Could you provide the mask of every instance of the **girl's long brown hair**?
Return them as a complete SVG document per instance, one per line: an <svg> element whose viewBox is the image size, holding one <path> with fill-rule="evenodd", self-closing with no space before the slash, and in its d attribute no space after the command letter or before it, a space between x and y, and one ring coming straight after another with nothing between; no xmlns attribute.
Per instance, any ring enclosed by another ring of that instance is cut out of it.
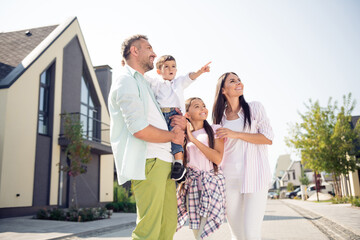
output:
<svg viewBox="0 0 360 240"><path fill-rule="evenodd" d="M211 126L207 121L208 120L204 120L204 129L208 136L208 144L210 148L214 149L215 143L214 132ZM191 105L192 101L197 99L202 101L202 99L201 98L193 97L186 100L185 105L186 112L188 112ZM187 140L185 140L184 149L184 165L186 168L187 160L187 155L186 150ZM218 172L218 168L217 164L213 163L214 172L216 173Z"/></svg>
<svg viewBox="0 0 360 240"><path fill-rule="evenodd" d="M226 78L231 74L238 76L236 73L232 72L228 72L223 74L222 74L218 80L218 82L216 88L216 93L213 108L213 122L216 124L220 124L223 117L226 106L226 99L222 92ZM240 105L244 112L244 129L246 125L246 124L247 122L250 128L251 125L251 120L250 109L249 105L245 100L244 96L242 95L243 96L239 96L239 101Z"/></svg>

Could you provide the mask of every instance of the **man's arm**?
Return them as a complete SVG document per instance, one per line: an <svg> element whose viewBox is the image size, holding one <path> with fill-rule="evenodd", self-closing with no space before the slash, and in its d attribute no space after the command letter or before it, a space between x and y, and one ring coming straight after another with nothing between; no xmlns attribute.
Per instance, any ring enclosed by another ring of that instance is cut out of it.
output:
<svg viewBox="0 0 360 240"><path fill-rule="evenodd" d="M189 74L189 76L191 80L195 80L197 78L202 74L206 72L210 72L210 68L209 64L212 62L210 62L208 63L201 68L201 69L196 72L193 72Z"/></svg>
<svg viewBox="0 0 360 240"><path fill-rule="evenodd" d="M143 105L138 95L138 88L134 80L130 77L124 77L117 82L118 86L116 92L116 103L118 104L120 112L124 118L125 123L128 129L135 137L148 142L158 142L156 143L165 142L163 143L172 141L178 144L183 144L184 138L184 132L178 127L175 128L170 132L166 130L159 129L151 125L147 122L147 118L144 113Z"/></svg>
<svg viewBox="0 0 360 240"><path fill-rule="evenodd" d="M172 130L173 131L162 130L155 127L151 125L148 125L148 126L141 130L135 133L134 134L135 137L139 139L143 140L147 142L160 143L171 142L182 145L184 141L184 137L185 137L184 131L181 130L179 126L175 126Z"/></svg>

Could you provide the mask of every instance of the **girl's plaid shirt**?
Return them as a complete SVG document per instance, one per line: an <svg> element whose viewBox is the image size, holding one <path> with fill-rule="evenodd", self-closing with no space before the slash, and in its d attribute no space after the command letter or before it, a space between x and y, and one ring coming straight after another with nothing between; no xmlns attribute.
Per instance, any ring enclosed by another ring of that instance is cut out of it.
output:
<svg viewBox="0 0 360 240"><path fill-rule="evenodd" d="M218 229L225 219L225 179L220 168L217 174L213 172L201 171L196 169L188 168L188 173L183 189L177 191L178 211L178 225L177 230L181 228L185 223L189 214L189 225L190 229L199 229L200 223L200 217L207 217L207 220L200 238L206 237ZM188 195L188 208L187 210L186 195ZM201 196L199 196L199 186L201 186Z"/></svg>

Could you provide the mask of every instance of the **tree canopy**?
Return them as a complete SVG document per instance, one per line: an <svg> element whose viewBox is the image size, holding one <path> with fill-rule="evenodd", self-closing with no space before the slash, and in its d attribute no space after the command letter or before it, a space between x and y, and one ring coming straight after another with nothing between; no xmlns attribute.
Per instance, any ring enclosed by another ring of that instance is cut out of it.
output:
<svg viewBox="0 0 360 240"><path fill-rule="evenodd" d="M356 101L352 99L351 93L343 96L343 104L339 109L338 103L330 98L326 107L321 107L318 101L314 102L310 99L306 105L307 111L304 113L299 113L302 121L294 125L290 126L289 136L285 140L288 146L294 149L300 154L302 163L306 167L314 170L318 172L323 171L333 174L336 178L342 174L346 174L356 170L360 152L360 126L359 121L353 128L351 125L351 114L355 106Z"/></svg>

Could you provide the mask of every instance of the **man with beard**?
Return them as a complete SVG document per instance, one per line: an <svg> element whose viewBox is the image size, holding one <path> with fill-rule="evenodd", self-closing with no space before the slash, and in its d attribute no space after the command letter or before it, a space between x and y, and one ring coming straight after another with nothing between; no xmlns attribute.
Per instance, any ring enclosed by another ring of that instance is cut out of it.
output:
<svg viewBox="0 0 360 240"><path fill-rule="evenodd" d="M135 35L125 40L122 45L122 56L126 63L123 72L117 80L113 82L109 93L110 131L110 139L115 161L119 185L131 180L133 187L137 208L137 225L132 234L132 239L172 239L177 227L177 206L175 182L170 179L171 166L173 159L170 142L183 145L184 138L185 118L181 116L174 116L173 121L175 126L172 131L168 131L167 125L152 91L148 83L144 78L144 73L154 68L153 62L156 56L146 36L142 35Z"/></svg>

